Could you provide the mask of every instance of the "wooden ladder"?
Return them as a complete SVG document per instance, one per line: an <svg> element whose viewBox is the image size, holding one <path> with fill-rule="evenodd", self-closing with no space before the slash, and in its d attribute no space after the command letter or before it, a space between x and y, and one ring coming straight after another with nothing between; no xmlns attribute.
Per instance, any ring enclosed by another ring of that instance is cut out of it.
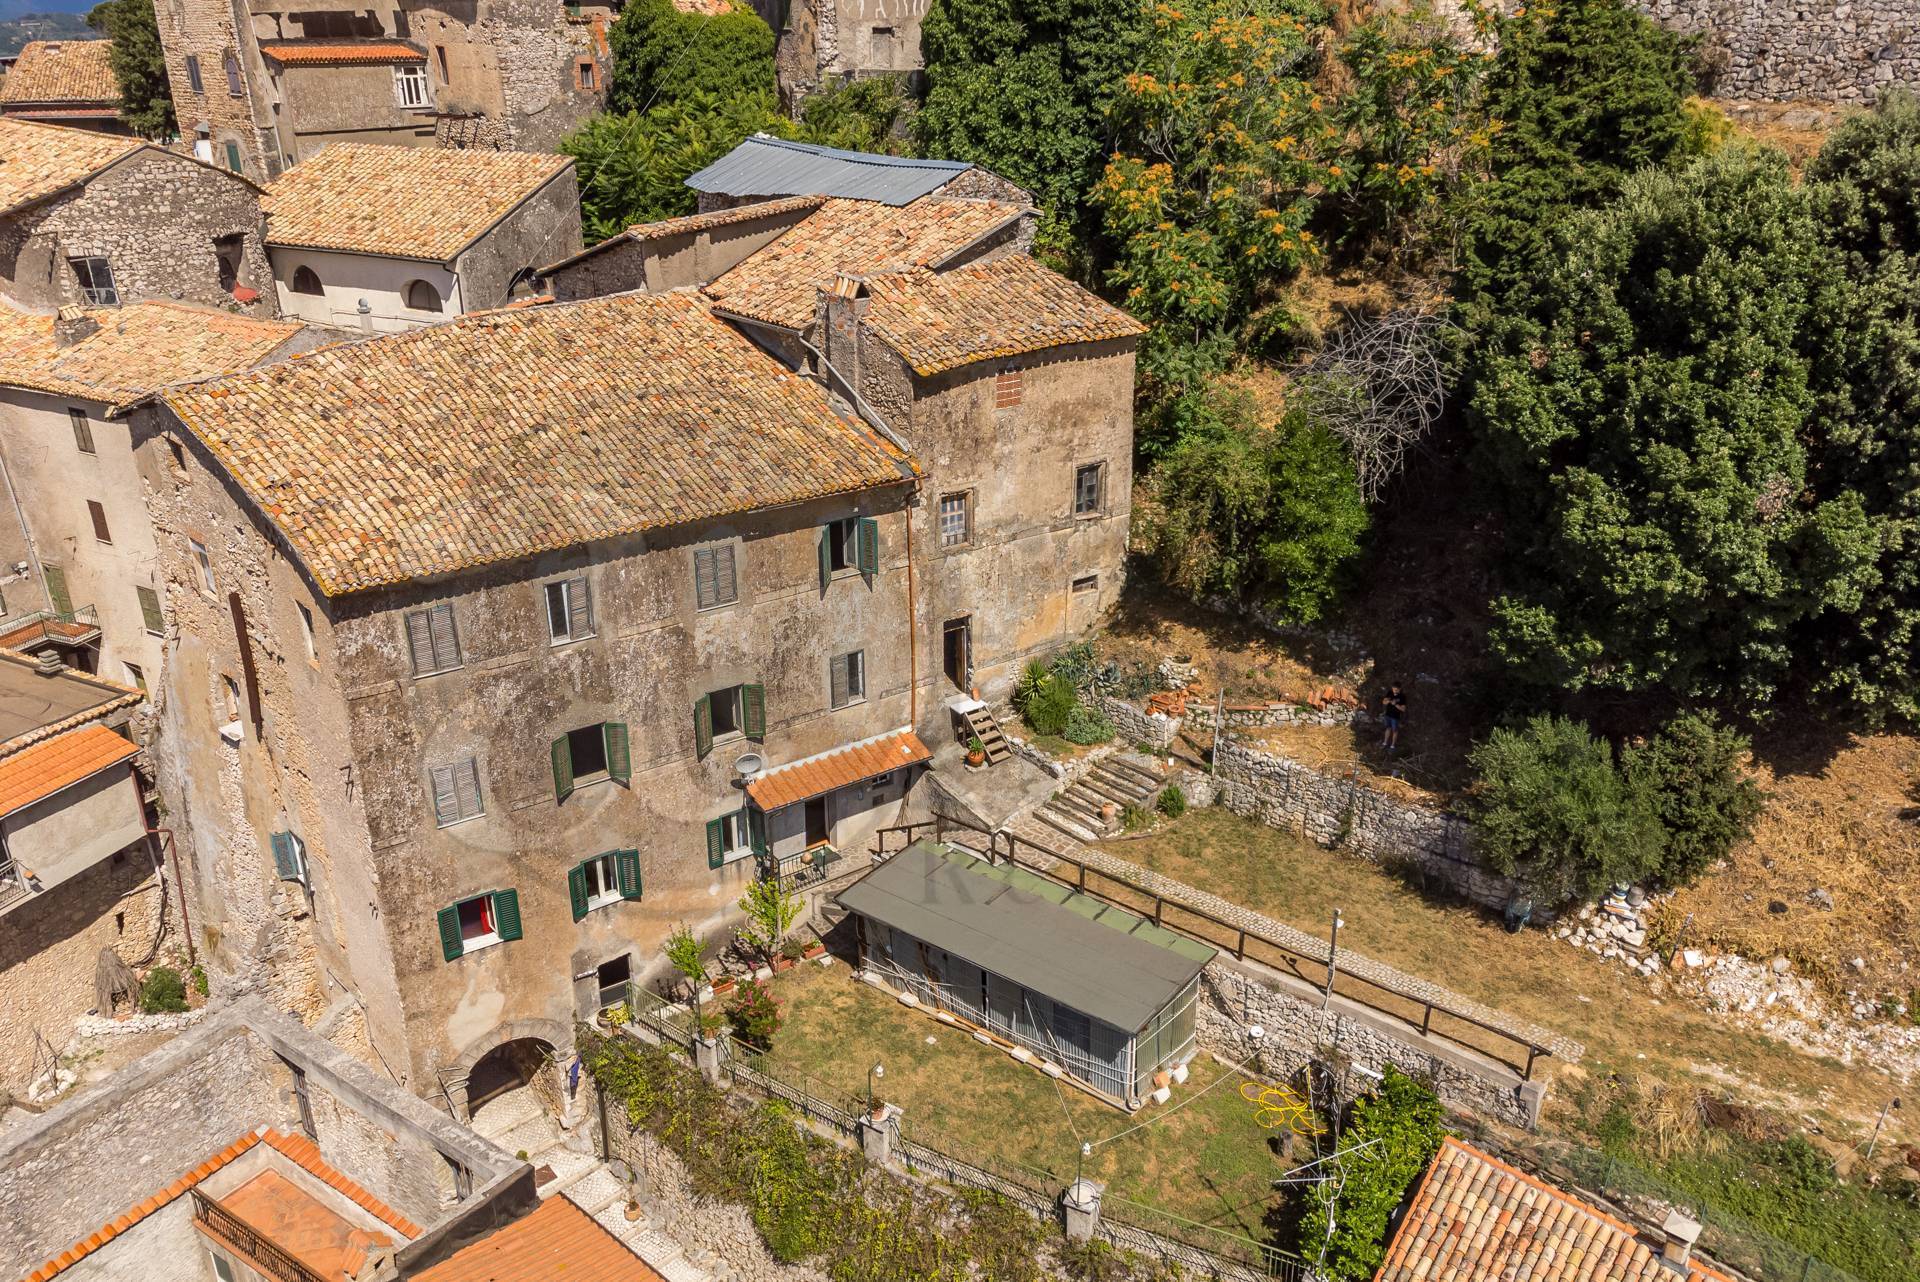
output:
<svg viewBox="0 0 1920 1282"><path fill-rule="evenodd" d="M991 765L1011 757L1011 750L998 724L987 707L982 705L969 710L964 714L972 737L978 738L984 747L986 762Z"/></svg>

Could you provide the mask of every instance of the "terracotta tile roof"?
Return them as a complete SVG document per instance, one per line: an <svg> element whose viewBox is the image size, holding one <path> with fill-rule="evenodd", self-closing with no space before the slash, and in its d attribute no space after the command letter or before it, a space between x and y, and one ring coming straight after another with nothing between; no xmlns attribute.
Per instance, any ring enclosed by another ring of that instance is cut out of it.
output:
<svg viewBox="0 0 1920 1282"><path fill-rule="evenodd" d="M827 198L816 196L796 196L636 225L541 269L543 276L625 242L659 240L792 212L817 209Z"/></svg>
<svg viewBox="0 0 1920 1282"><path fill-rule="evenodd" d="M769 812L890 771L930 760L932 753L910 729L902 729L767 770L748 784L747 792L761 809Z"/></svg>
<svg viewBox="0 0 1920 1282"><path fill-rule="evenodd" d="M724 311L792 329L804 328L814 316L817 290L832 283L840 274L862 276L920 266L936 267L1024 212L1023 206L1001 202L924 197L904 206L835 198L826 200L819 210L713 282L707 290Z"/></svg>
<svg viewBox="0 0 1920 1282"><path fill-rule="evenodd" d="M0 214L49 197L85 180L148 145L138 139L36 123L0 116Z"/></svg>
<svg viewBox="0 0 1920 1282"><path fill-rule="evenodd" d="M69 668L50 677L39 676L37 659L11 650L0 649L0 665L7 665L11 678L30 677L30 683L53 680L63 684L66 692L57 699L42 695L33 704L17 698L18 686L14 684L6 700L9 724L32 726L0 742L0 757L140 703L147 696L139 689ZM65 714L35 725L50 706Z"/></svg>
<svg viewBox="0 0 1920 1282"><path fill-rule="evenodd" d="M572 158L554 154L336 143L284 173L267 187L261 206L267 215L269 244L450 262L517 205L572 165Z"/></svg>
<svg viewBox="0 0 1920 1282"><path fill-rule="evenodd" d="M0 759L0 816L10 814L136 755L138 747L104 725L89 725L57 736Z"/></svg>
<svg viewBox="0 0 1920 1282"><path fill-rule="evenodd" d="M895 483L913 473L913 462L859 424L830 412L821 388L794 375L717 317L697 294L615 295L574 303L477 313L410 332L330 346L257 371L163 393L163 398L278 527L324 592L337 595L650 529Z"/></svg>
<svg viewBox="0 0 1920 1282"><path fill-rule="evenodd" d="M286 1136L269 1127L243 1136L152 1195L26 1275L20 1282L47 1282L159 1210L168 1205L260 1143L265 1142L411 1238L420 1236L421 1230L319 1158L316 1148L303 1136Z"/></svg>
<svg viewBox="0 0 1920 1282"><path fill-rule="evenodd" d="M865 315L866 323L922 376L981 361L1069 344L1137 336L1146 328L1129 315L1023 254L938 274L922 270L869 277L866 283L871 300Z"/></svg>
<svg viewBox="0 0 1920 1282"><path fill-rule="evenodd" d="M326 1282L348 1282L359 1277L370 1256L395 1244L390 1234L357 1226L276 1169L265 1169L217 1199L220 1207ZM203 1234L229 1248L243 1260L255 1260L256 1252L248 1251L246 1242L232 1240L219 1226L203 1222L197 1225ZM269 1265L277 1262L270 1259L255 1262Z"/></svg>
<svg viewBox="0 0 1920 1282"><path fill-rule="evenodd" d="M0 89L0 104L83 103L117 109L123 96L110 64L111 41L107 40L30 41L23 48Z"/></svg>
<svg viewBox="0 0 1920 1282"><path fill-rule="evenodd" d="M1640 1241L1632 1227L1507 1164L1449 1137L1428 1169L1376 1275L1376 1282L1434 1282L1438 1280L1522 1282L1678 1282L1680 1276L1661 1265L1657 1250ZM1690 1264L1684 1282L1729 1282L1722 1274Z"/></svg>
<svg viewBox="0 0 1920 1282"><path fill-rule="evenodd" d="M548 1198L530 1213L496 1230L434 1266L413 1275L414 1282L552 1282L556 1279L577 1279L581 1282L664 1282L661 1275L562 1193Z"/></svg>
<svg viewBox="0 0 1920 1282"><path fill-rule="evenodd" d="M24 312L0 304L0 385L88 399L119 407L164 386L248 369L266 359L302 329L300 323L260 320L219 310L166 301L145 301L120 307L90 310L87 314L99 328L63 349L54 338L55 317Z"/></svg>
<svg viewBox="0 0 1920 1282"><path fill-rule="evenodd" d="M323 66L382 65L426 61L424 52L410 45L394 41L315 41L263 41L260 45L262 55L284 65L319 65Z"/></svg>

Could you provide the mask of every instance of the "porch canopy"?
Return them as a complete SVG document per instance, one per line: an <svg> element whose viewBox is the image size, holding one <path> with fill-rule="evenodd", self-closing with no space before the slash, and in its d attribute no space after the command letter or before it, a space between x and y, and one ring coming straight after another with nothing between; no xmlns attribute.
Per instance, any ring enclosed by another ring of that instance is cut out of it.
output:
<svg viewBox="0 0 1920 1282"><path fill-rule="evenodd" d="M993 864L951 848L922 841L895 855L838 896L842 906L966 961L1131 1035L1146 1027L1169 1003L1186 994L1217 950L1160 928L1143 918L1014 866Z"/></svg>

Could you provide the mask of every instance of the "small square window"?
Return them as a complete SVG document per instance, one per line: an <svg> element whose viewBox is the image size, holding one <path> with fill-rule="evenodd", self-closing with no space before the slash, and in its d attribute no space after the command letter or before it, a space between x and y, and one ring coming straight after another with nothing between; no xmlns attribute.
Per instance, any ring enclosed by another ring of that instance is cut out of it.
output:
<svg viewBox="0 0 1920 1282"><path fill-rule="evenodd" d="M1011 408L1020 405L1023 399L1023 372L1018 369L1010 369L999 372L995 378L995 409Z"/></svg>
<svg viewBox="0 0 1920 1282"><path fill-rule="evenodd" d="M830 704L835 710L865 700L864 663L864 651L855 651L832 658L830 662Z"/></svg>
<svg viewBox="0 0 1920 1282"><path fill-rule="evenodd" d="M484 812L476 758L469 758L450 764L432 767L429 772L436 826L446 827L482 816Z"/></svg>
<svg viewBox="0 0 1920 1282"><path fill-rule="evenodd" d="M576 78L577 88L583 92L594 92L597 88L597 65L592 59L583 57L576 64Z"/></svg>
<svg viewBox="0 0 1920 1282"><path fill-rule="evenodd" d="M427 609L408 612L405 617L406 638L410 651L414 677L433 675L460 668L462 664L460 644L452 606L448 604L438 604Z"/></svg>
<svg viewBox="0 0 1920 1282"><path fill-rule="evenodd" d="M574 784L591 781L608 773L608 763L605 738L602 725L597 724L569 731L566 737Z"/></svg>
<svg viewBox="0 0 1920 1282"><path fill-rule="evenodd" d="M939 502L938 521L940 545L944 547L962 546L971 538L971 492L942 495Z"/></svg>
<svg viewBox="0 0 1920 1282"><path fill-rule="evenodd" d="M98 501L88 500L86 504L96 540L104 544L111 544L112 540L103 506Z"/></svg>
<svg viewBox="0 0 1920 1282"><path fill-rule="evenodd" d="M558 645L593 636L595 631L591 608L591 595L586 577L581 575L545 585L545 593L551 643Z"/></svg>
<svg viewBox="0 0 1920 1282"><path fill-rule="evenodd" d="M737 685L713 692L709 695L712 717L712 732L715 738L743 732L743 722L741 704L742 687Z"/></svg>
<svg viewBox="0 0 1920 1282"><path fill-rule="evenodd" d="M702 611L737 602L738 592L734 546L730 543L698 549L694 552L694 564L697 608Z"/></svg>
<svg viewBox="0 0 1920 1282"><path fill-rule="evenodd" d="M1074 492L1074 515L1099 515L1104 505L1104 483L1105 465L1103 461L1079 466L1076 470Z"/></svg>
<svg viewBox="0 0 1920 1282"><path fill-rule="evenodd" d="M217 592L215 579L207 546L197 540L189 539L190 549L194 562L200 587L209 594Z"/></svg>
<svg viewBox="0 0 1920 1282"><path fill-rule="evenodd" d="M456 906L461 940L465 952L500 942L492 894L486 894L462 901Z"/></svg>
<svg viewBox="0 0 1920 1282"><path fill-rule="evenodd" d="M1098 575L1088 575L1075 578L1072 582L1072 592L1076 594L1095 592L1098 588Z"/></svg>
<svg viewBox="0 0 1920 1282"><path fill-rule="evenodd" d="M70 263L81 293L87 303L96 306L116 306L120 303L110 261L105 256L85 256L71 259Z"/></svg>
<svg viewBox="0 0 1920 1282"><path fill-rule="evenodd" d="M317 659L317 647L314 620L311 610L303 603L296 602L296 608L300 619L305 646L310 661Z"/></svg>
<svg viewBox="0 0 1920 1282"><path fill-rule="evenodd" d="M77 447L84 454L95 455L97 451L91 430L89 417L85 410L77 407L69 407L68 412Z"/></svg>

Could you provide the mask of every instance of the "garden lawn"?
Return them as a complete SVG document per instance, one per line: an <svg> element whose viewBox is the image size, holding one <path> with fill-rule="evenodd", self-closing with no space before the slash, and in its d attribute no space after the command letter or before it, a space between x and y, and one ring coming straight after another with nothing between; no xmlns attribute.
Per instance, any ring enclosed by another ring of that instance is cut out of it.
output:
<svg viewBox="0 0 1920 1282"><path fill-rule="evenodd" d="M1829 1058L1808 1055L1694 1005L1658 981L1653 985L1533 928L1514 935L1477 909L1437 903L1395 876L1355 857L1330 851L1219 808L1199 808L1149 834L1104 843L1106 852L1324 937L1335 908L1345 916L1340 945L1584 1042L1587 1057L1573 1070L1545 1062L1556 1076L1643 1073L1669 1084L1733 1093L1747 1102L1770 1105L1796 1117L1808 1114L1857 1134L1901 1087L1868 1064L1843 1065ZM1546 1124L1571 1123L1565 1088L1550 1094Z"/></svg>
<svg viewBox="0 0 1920 1282"><path fill-rule="evenodd" d="M1239 1089L1241 1077L1203 1053L1169 1103L1129 1115L1008 1056L851 978L846 965L803 964L774 978L775 994L786 1004L785 1021L766 1058L768 1070L824 1099L855 1110L864 1106L868 1068L880 1062L885 1074L874 1084L877 1097L903 1107L902 1132L907 1138L986 1167L1015 1167L1057 1189L1074 1179L1080 1141L1097 1142L1084 1174L1107 1183L1110 1195L1150 1205L1184 1218L1264 1242L1270 1236L1263 1222L1275 1199L1269 1182L1285 1172ZM1111 1144L1098 1141L1141 1127Z"/></svg>

